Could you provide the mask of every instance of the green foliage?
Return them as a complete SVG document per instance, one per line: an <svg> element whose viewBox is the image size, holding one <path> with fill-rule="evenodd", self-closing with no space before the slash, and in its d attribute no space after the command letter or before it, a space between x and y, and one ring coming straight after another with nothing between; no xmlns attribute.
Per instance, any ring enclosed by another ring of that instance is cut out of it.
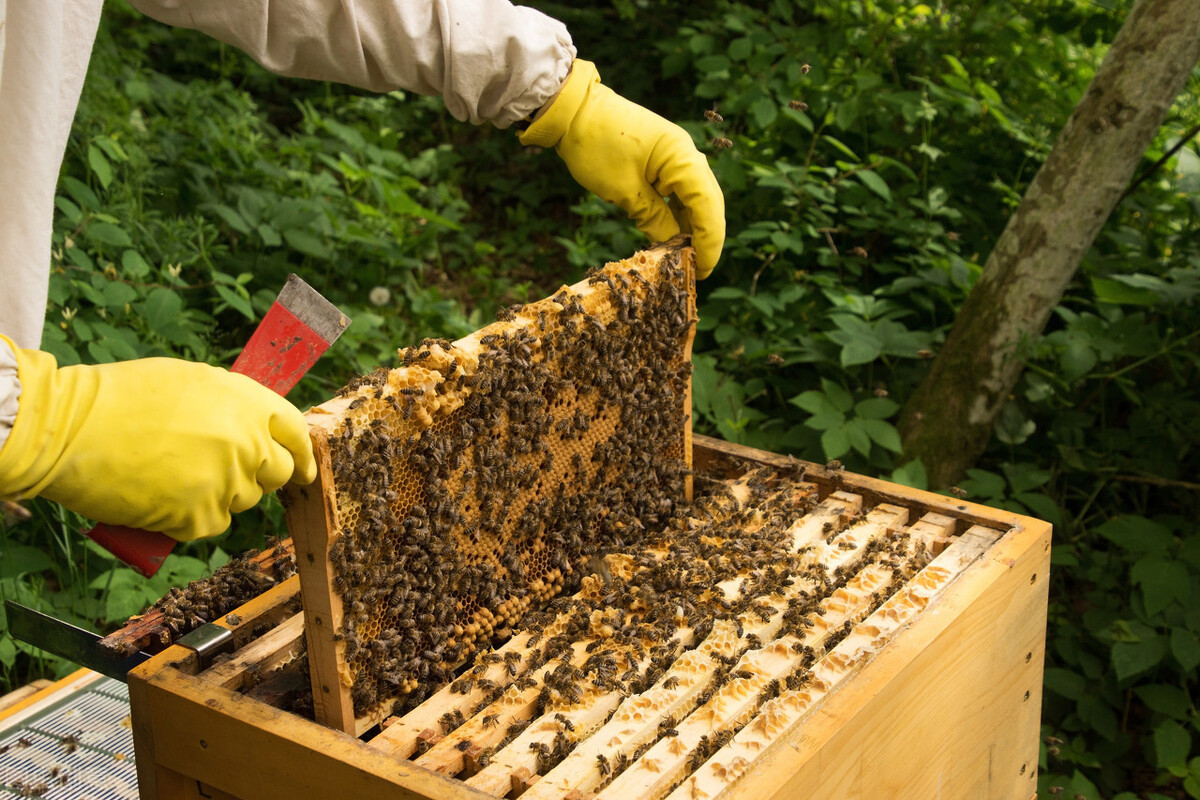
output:
<svg viewBox="0 0 1200 800"><path fill-rule="evenodd" d="M1095 70L1131 2L974 0L938 6L907 2L604 0L580 4L536 3L570 25L581 54L597 62L606 84L682 124L710 159L726 193L729 233L723 263L700 288L700 323L693 359L696 430L925 488L924 467L901 457L898 411L925 374L996 238ZM430 336L455 336L484 324L500 306L549 293L594 264L631 253L641 241L623 214L572 185L554 154L519 150L510 133L459 125L431 98L368 95L341 87L278 79L197 33L167 29L114 6L107 12L58 189L53 270L45 345L66 364L165 354L228 364L291 270L307 278L354 318L354 325L290 397L300 405L321 400L352 375L392 362L394 348ZM1107 223L1043 336L1033 331L1017 353L1026 370L1000 415L991 449L957 488L977 501L1046 519L1055 524L1039 794L1119 799L1200 796L1200 729L1192 694L1200 671L1200 484L1200 348L1200 146L1193 139L1137 184ZM282 528L279 504L269 501L239 518L227 539L183 547L163 578L146 585L72 532L84 523L48 504L35 504L36 520L7 529L0 558L0 592L97 627L113 625L138 605ZM1195 76L1143 161L1143 173L1200 121L1200 78ZM7 681L61 668L0 635L0 666Z"/></svg>

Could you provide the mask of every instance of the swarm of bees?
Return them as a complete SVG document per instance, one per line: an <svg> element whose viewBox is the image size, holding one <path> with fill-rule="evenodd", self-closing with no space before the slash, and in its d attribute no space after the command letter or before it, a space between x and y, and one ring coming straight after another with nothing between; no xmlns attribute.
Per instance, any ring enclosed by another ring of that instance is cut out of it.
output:
<svg viewBox="0 0 1200 800"><path fill-rule="evenodd" d="M783 647L788 669L760 682L756 706L808 685L817 662L855 629L852 621L814 623L833 594L865 571L891 572L892 581L863 596L867 608L878 608L927 562L927 554L904 533L870 536L854 534L856 524L872 524L861 514L840 519L830 539L819 524L812 526L811 543L797 546L794 525L817 507L817 486L767 468L724 481L709 480L695 502L677 505L665 524L589 563L579 590L529 612L513 626L514 634L499 650L479 653L464 665L460 677L413 714L440 713L440 742L415 750L418 765L444 768L444 752L478 748L484 755L474 763L483 771L466 782L487 792L507 783L476 783L510 775L516 761L545 776L568 758L576 759L568 775L592 774L587 791L600 791L632 768L660 742L673 742L709 702L720 708L724 694L759 677L746 658L748 650ZM620 710L599 733L587 710L630 697L643 702L634 708L651 709L666 695L683 698L691 694L690 705L647 717L648 737L615 751L602 748L613 731L636 727ZM681 769L691 772L732 739L739 727L722 724L696 742L680 739ZM713 660L711 668L697 673L686 660L700 651ZM841 541L858 541L852 552L830 564L827 553L846 551ZM803 643L815 624L823 632L818 646ZM602 745L579 749L584 741Z"/></svg>
<svg viewBox="0 0 1200 800"><path fill-rule="evenodd" d="M690 343L695 321L690 250L668 244L656 260L643 254L589 273L586 281L542 301L501 310L498 322L457 343L428 339L401 352L402 368L372 372L342 390L342 419L328 440L337 510L336 537L329 551L333 587L342 605L341 656L353 679L352 696L358 715L393 701L410 706L454 677L453 668L481 647L508 636L522 613L577 585L588 560L662 527L684 496L689 474L684 440L689 423Z"/></svg>
<svg viewBox="0 0 1200 800"><path fill-rule="evenodd" d="M266 572L256 559L258 552L250 552L231 560L215 571L210 577L190 582L186 588L173 588L149 609L163 613L163 621L175 639L210 621L220 618L254 598L295 572L294 558L291 552L276 545L276 559Z"/></svg>

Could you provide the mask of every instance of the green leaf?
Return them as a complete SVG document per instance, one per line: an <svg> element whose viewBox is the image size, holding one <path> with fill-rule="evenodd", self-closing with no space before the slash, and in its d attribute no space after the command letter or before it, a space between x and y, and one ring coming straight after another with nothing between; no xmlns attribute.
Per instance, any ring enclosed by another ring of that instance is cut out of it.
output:
<svg viewBox="0 0 1200 800"><path fill-rule="evenodd" d="M274 206L268 213L268 220L271 226L277 230L282 231L304 227L320 216L320 211L304 201L292 199L285 199Z"/></svg>
<svg viewBox="0 0 1200 800"><path fill-rule="evenodd" d="M128 328L117 328L105 322L96 321L93 325L97 335L107 351L111 352L116 359L131 359L139 357L140 353L136 349L137 338L135 332Z"/></svg>
<svg viewBox="0 0 1200 800"><path fill-rule="evenodd" d="M859 116L859 107L858 96L853 96L838 104L835 111L834 120L836 125L844 131L850 131L853 127Z"/></svg>
<svg viewBox="0 0 1200 800"><path fill-rule="evenodd" d="M218 546L214 550L207 562L207 573L210 574L229 562L230 558L230 554Z"/></svg>
<svg viewBox="0 0 1200 800"><path fill-rule="evenodd" d="M784 117L792 120L798 124L805 130L810 133L814 133L815 127L811 118L808 114L801 110L788 107L780 108L780 112Z"/></svg>
<svg viewBox="0 0 1200 800"><path fill-rule="evenodd" d="M1025 463L1017 464L1005 463L1002 467L1011 492L1016 493L1026 492L1043 486L1051 480L1052 474L1049 470L1039 469L1033 464Z"/></svg>
<svg viewBox="0 0 1200 800"><path fill-rule="evenodd" d="M1186 719L1190 705L1190 700L1186 692L1177 687L1160 684L1150 684L1136 687L1134 691L1147 707L1156 712L1178 719Z"/></svg>
<svg viewBox="0 0 1200 800"><path fill-rule="evenodd" d="M883 353L876 342L865 340L853 340L843 347L840 356L841 364L846 367L869 363L874 361Z"/></svg>
<svg viewBox="0 0 1200 800"><path fill-rule="evenodd" d="M217 293L229 306L243 314L248 319L253 321L255 317L250 301L235 291L225 286L219 284L213 287Z"/></svg>
<svg viewBox="0 0 1200 800"><path fill-rule="evenodd" d="M779 109L775 101L769 97L762 97L756 101L751 105L750 112L759 128L766 128L772 124L777 118Z"/></svg>
<svg viewBox="0 0 1200 800"><path fill-rule="evenodd" d="M1191 589L1188 569L1181 563L1153 554L1142 557L1134 564L1130 573L1131 581L1141 587L1144 599L1146 613L1150 616L1155 616L1177 599L1182 605L1187 601Z"/></svg>
<svg viewBox="0 0 1200 800"><path fill-rule="evenodd" d="M87 320L82 317L76 316L70 323L72 330L81 342L90 342L96 338L95 334Z"/></svg>
<svg viewBox="0 0 1200 800"><path fill-rule="evenodd" d="M843 428L832 428L823 432L821 440L823 450L827 459L836 459L846 454L851 448L850 440Z"/></svg>
<svg viewBox="0 0 1200 800"><path fill-rule="evenodd" d="M1072 379L1079 378L1091 371L1097 363L1097 356L1096 352L1085 339L1079 336L1071 336L1066 339L1066 343L1060 355L1060 361L1065 377Z"/></svg>
<svg viewBox="0 0 1200 800"><path fill-rule="evenodd" d="M752 53L753 47L752 40L748 37L739 37L731 42L728 49L729 58L735 61L741 61L746 59Z"/></svg>
<svg viewBox="0 0 1200 800"><path fill-rule="evenodd" d="M27 545L6 542L4 548L0 549L0 578L16 578L26 574L35 574L48 570L53 567L53 562L42 549Z"/></svg>
<svg viewBox="0 0 1200 800"><path fill-rule="evenodd" d="M1117 305L1138 305L1147 306L1157 304L1161 299L1159 294L1151 290L1132 287L1122 282L1113 279L1093 277L1091 281L1092 290L1099 302Z"/></svg>
<svg viewBox="0 0 1200 800"><path fill-rule="evenodd" d="M1170 637L1171 651L1173 655L1180 664L1185 673L1192 673L1200 664L1200 642L1195 634L1184 628L1177 627L1172 629Z"/></svg>
<svg viewBox="0 0 1200 800"><path fill-rule="evenodd" d="M885 420L868 418L856 420L871 438L882 447L894 453L901 453L903 448L897 428Z"/></svg>
<svg viewBox="0 0 1200 800"><path fill-rule="evenodd" d="M702 73L707 73L727 71L731 65L730 58L723 54L715 54L702 57L696 60L694 65L697 70Z"/></svg>
<svg viewBox="0 0 1200 800"><path fill-rule="evenodd" d="M1142 517L1133 515L1121 515L1107 521L1095 529L1099 534L1120 547L1127 550L1144 553L1164 551L1171 546L1174 538L1169 529L1162 525Z"/></svg>
<svg viewBox="0 0 1200 800"><path fill-rule="evenodd" d="M7 668L11 668L15 662L17 652L11 634L4 632L0 637L0 664Z"/></svg>
<svg viewBox="0 0 1200 800"><path fill-rule="evenodd" d="M814 390L809 390L790 399L789 403L810 413L815 415L832 413L840 414L839 410L834 406L825 393Z"/></svg>
<svg viewBox="0 0 1200 800"><path fill-rule="evenodd" d="M1013 402L1007 402L1002 408L995 425L994 431L997 439L1005 444L1016 445L1023 444L1036 430L1036 423L1027 417L1017 404Z"/></svg>
<svg viewBox="0 0 1200 800"><path fill-rule="evenodd" d="M132 239L124 229L117 225L105 222L91 221L86 226L84 231L88 238L99 243L120 247L129 247L132 243Z"/></svg>
<svg viewBox="0 0 1200 800"><path fill-rule="evenodd" d="M1082 720L1090 727L1106 739L1113 742L1117 739L1119 728L1117 717L1112 707L1102 699L1094 695L1086 694L1077 701L1077 712Z"/></svg>
<svg viewBox="0 0 1200 800"><path fill-rule="evenodd" d="M94 211L100 209L100 202L98 197L92 189L86 184L74 177L65 174L60 180L60 184L75 201L84 208Z"/></svg>
<svg viewBox="0 0 1200 800"><path fill-rule="evenodd" d="M850 393L840 385L828 379L822 378L821 383L823 392L834 408L843 413L848 412L853 406L853 399Z"/></svg>
<svg viewBox="0 0 1200 800"><path fill-rule="evenodd" d="M151 267L137 250L125 250L122 256L122 267L127 276L131 278L143 278L151 272Z"/></svg>
<svg viewBox="0 0 1200 800"><path fill-rule="evenodd" d="M960 61L954 55L942 55L943 58L948 64L955 75L964 80L968 80L969 76L968 73Z"/></svg>
<svg viewBox="0 0 1200 800"><path fill-rule="evenodd" d="M1166 647L1161 637L1154 636L1137 642L1119 642L1113 645L1112 652L1112 662L1119 681L1146 671L1157 665L1162 659L1166 652Z"/></svg>
<svg viewBox="0 0 1200 800"><path fill-rule="evenodd" d="M305 230L286 230L283 234L284 238L292 248L304 254L321 259L329 259L331 255L329 248L315 235Z"/></svg>
<svg viewBox="0 0 1200 800"><path fill-rule="evenodd" d="M111 309L115 308L119 309L137 299L138 295L136 289L129 285L118 281L109 281L104 285L102 290L105 300L105 305Z"/></svg>
<svg viewBox="0 0 1200 800"><path fill-rule="evenodd" d="M210 204L207 207L216 213L229 227L242 234L248 234L252 231L249 224L237 210L225 204Z"/></svg>
<svg viewBox="0 0 1200 800"><path fill-rule="evenodd" d="M1027 508L1031 515L1052 523L1056 527L1062 525L1062 511L1052 498L1045 495L1031 492L1022 492L1013 498Z"/></svg>
<svg viewBox="0 0 1200 800"><path fill-rule="evenodd" d="M1186 775L1186 766L1191 744L1190 734L1177 722L1173 720L1165 720L1156 726L1153 735L1153 739L1157 766L1161 768L1181 768Z"/></svg>
<svg viewBox="0 0 1200 800"><path fill-rule="evenodd" d="M1087 688L1087 682L1083 676L1073 671L1061 668L1047 668L1044 673L1044 684L1046 688L1063 697L1073 700L1077 700L1084 696Z"/></svg>
<svg viewBox="0 0 1200 800"><path fill-rule="evenodd" d="M156 288L149 293L143 306L143 314L147 324L152 330L158 330L175 321L183 309L183 301L175 291L165 288Z"/></svg>
<svg viewBox="0 0 1200 800"><path fill-rule="evenodd" d="M866 457L870 456L871 444L871 438L864 427L864 421L856 420L850 420L845 425L845 431L853 449Z"/></svg>
<svg viewBox="0 0 1200 800"><path fill-rule="evenodd" d="M708 296L709 300L733 300L745 298L747 294L745 290L739 287L726 286L728 287L721 287L711 292Z"/></svg>
<svg viewBox="0 0 1200 800"><path fill-rule="evenodd" d="M855 415L861 418L877 419L881 420L890 417L899 410L899 405L886 397L877 397L860 401L855 407Z"/></svg>
<svg viewBox="0 0 1200 800"><path fill-rule="evenodd" d="M100 149L94 145L90 145L87 152L87 160L93 172L97 177L104 188L108 188L113 178L113 170L108 160Z"/></svg>
<svg viewBox="0 0 1200 800"><path fill-rule="evenodd" d="M276 229L264 223L258 225L256 229L265 246L270 247L276 247L282 244L282 238Z"/></svg>
<svg viewBox="0 0 1200 800"><path fill-rule="evenodd" d="M869 170L863 170L856 173L856 177L869 189L878 195L887 202L891 203L892 199L890 190L886 182L876 172Z"/></svg>
<svg viewBox="0 0 1200 800"><path fill-rule="evenodd" d="M848 146L843 142L833 137L826 134L821 136L821 140L829 144L855 162L859 161L857 154Z"/></svg>
<svg viewBox="0 0 1200 800"><path fill-rule="evenodd" d="M923 463L920 459L916 459L892 471L890 479L894 482L902 485L924 490L928 488L928 478Z"/></svg>
<svg viewBox="0 0 1200 800"><path fill-rule="evenodd" d="M94 363L111 363L117 360L110 350L100 342L96 341L88 342L87 350Z"/></svg>
<svg viewBox="0 0 1200 800"><path fill-rule="evenodd" d="M82 219L83 213L79 206L62 195L58 195L55 199L55 205L64 216L74 225L78 225Z"/></svg>
<svg viewBox="0 0 1200 800"><path fill-rule="evenodd" d="M985 470L972 468L967 470L968 478L960 482L959 486L972 496L984 499L995 499L1002 498L1005 493L1005 481L1003 477L995 473Z"/></svg>

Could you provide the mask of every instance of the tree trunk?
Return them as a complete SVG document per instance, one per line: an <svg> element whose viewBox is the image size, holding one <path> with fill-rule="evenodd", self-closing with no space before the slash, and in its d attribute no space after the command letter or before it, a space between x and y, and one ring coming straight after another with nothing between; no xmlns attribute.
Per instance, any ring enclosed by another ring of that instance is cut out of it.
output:
<svg viewBox="0 0 1200 800"><path fill-rule="evenodd" d="M900 424L906 457L922 459L932 487L944 487L958 479L985 449L999 413L1024 366L1016 350L1021 340L1039 336L1083 257L1106 221L1194 65L1200 60L1200 0L1141 0L1131 11L1107 55L988 258L982 276L965 301L948 338L925 379L903 409Z"/></svg>

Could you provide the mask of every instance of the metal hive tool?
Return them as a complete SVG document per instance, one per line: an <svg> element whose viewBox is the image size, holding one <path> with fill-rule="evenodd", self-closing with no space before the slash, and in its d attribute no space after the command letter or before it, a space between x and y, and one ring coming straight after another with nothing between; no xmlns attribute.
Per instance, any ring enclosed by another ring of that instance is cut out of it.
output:
<svg viewBox="0 0 1200 800"><path fill-rule="evenodd" d="M564 591L577 588L589 560L659 529L690 492L690 351L695 319L692 251L677 240L606 266L548 299L504 311L499 321L456 343L430 340L401 352L403 367L367 374L308 415L321 475L312 487L292 487L286 497L302 587L316 719L356 735L394 711L414 706L430 691L450 680L460 662L506 638L521 615Z"/></svg>

